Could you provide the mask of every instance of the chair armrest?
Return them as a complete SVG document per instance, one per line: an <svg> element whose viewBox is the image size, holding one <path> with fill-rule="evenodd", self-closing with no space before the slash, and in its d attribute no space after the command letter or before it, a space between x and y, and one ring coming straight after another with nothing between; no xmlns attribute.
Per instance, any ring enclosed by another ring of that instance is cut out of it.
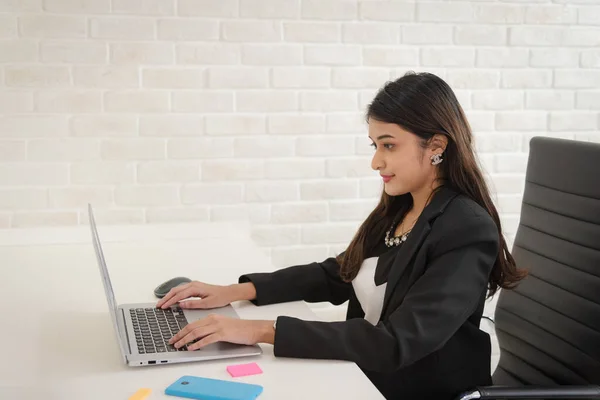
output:
<svg viewBox="0 0 600 400"><path fill-rule="evenodd" d="M496 386L478 387L471 391L462 394L456 400L468 400L479 399L483 400L500 399L596 399L600 399L600 386L596 385L576 386L567 385L563 386L550 387L532 386L514 387Z"/></svg>

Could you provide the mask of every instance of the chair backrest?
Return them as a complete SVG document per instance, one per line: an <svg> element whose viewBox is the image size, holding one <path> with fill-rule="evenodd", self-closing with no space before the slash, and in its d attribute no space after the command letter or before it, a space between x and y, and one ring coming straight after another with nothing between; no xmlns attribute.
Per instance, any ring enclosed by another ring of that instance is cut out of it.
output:
<svg viewBox="0 0 600 400"><path fill-rule="evenodd" d="M515 290L501 290L495 314L495 326L500 348L500 361L493 377L494 385L539 385L600 384L600 144L542 137L535 137L531 141L520 220L512 253L518 266L529 270L529 274Z"/></svg>

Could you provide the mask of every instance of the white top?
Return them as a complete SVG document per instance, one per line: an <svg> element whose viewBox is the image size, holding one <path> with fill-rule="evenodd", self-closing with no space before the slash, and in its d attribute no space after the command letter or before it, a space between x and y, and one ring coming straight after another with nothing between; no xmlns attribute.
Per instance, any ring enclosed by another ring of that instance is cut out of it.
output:
<svg viewBox="0 0 600 400"><path fill-rule="evenodd" d="M358 300L365 314L365 319L373 325L377 325L381 315L387 282L377 286L374 277L379 257L372 257L364 260L359 271L352 284Z"/></svg>

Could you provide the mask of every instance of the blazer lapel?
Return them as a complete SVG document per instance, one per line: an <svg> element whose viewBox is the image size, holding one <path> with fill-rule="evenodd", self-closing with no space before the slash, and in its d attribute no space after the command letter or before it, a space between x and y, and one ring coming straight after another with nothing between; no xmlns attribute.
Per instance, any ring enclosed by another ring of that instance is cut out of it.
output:
<svg viewBox="0 0 600 400"><path fill-rule="evenodd" d="M419 250L422 244L429 234L431 230L431 224L433 220L439 216L450 202L458 193L446 187L442 187L434 196L430 203L423 211L410 234L406 242L402 245L395 258L391 269L388 276L388 280L384 296L384 301L382 311L382 316L385 315L388 304L395 289L408 265Z"/></svg>

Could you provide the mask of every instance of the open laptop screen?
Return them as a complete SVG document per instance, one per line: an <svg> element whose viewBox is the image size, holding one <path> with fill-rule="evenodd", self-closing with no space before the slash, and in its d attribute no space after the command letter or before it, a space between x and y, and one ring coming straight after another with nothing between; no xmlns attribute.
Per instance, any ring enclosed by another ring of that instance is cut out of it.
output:
<svg viewBox="0 0 600 400"><path fill-rule="evenodd" d="M120 348L124 362L126 362L125 350L121 338L126 337L125 333L121 331L120 324L118 323L117 316L118 311L113 289L108 272L98 234L92 208L90 204L88 204L88 211L92 237L94 247L99 268L100 268L101 275L106 297L108 303L112 321Z"/></svg>

